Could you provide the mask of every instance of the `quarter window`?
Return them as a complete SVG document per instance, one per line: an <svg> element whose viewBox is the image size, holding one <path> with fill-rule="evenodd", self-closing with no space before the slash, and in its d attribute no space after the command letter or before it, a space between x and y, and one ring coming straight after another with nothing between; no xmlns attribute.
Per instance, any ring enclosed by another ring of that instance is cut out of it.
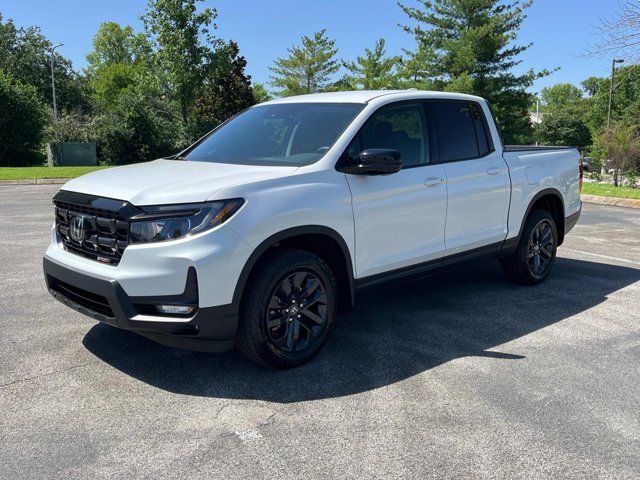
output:
<svg viewBox="0 0 640 480"><path fill-rule="evenodd" d="M476 136L478 144L479 156L484 156L493 150L490 134L487 130L487 125L483 114L480 108L477 104L471 103L470 105L470 109L474 124Z"/></svg>

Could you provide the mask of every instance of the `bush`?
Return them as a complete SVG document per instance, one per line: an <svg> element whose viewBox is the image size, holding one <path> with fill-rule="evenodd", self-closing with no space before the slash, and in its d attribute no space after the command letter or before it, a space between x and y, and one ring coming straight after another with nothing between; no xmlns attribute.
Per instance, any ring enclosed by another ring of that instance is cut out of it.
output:
<svg viewBox="0 0 640 480"><path fill-rule="evenodd" d="M49 124L46 130L46 140L48 143L55 142L92 142L90 130L90 123L91 119L83 114L79 109L70 112L64 111L60 112L59 118Z"/></svg>
<svg viewBox="0 0 640 480"><path fill-rule="evenodd" d="M42 103L34 86L24 85L14 80L0 69L0 166L20 166L32 164L43 161L42 143L47 117L46 108Z"/></svg>
<svg viewBox="0 0 640 480"><path fill-rule="evenodd" d="M596 182L598 182L602 181L602 176L600 172L594 172L586 172L586 178L587 178Z"/></svg>
<svg viewBox="0 0 640 480"><path fill-rule="evenodd" d="M617 123L609 128L603 129L594 139L593 151L598 153L599 157L608 159L605 163L606 167L614 170L614 185L618 187L618 176L620 172L632 175L637 175L640 171L640 125Z"/></svg>

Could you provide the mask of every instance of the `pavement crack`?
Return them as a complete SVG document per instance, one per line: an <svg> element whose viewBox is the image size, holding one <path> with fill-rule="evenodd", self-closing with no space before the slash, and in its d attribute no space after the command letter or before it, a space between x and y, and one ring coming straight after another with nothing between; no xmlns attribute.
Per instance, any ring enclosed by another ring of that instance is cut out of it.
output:
<svg viewBox="0 0 640 480"><path fill-rule="evenodd" d="M66 368L28 377L23 378L2 384L0 384L0 389L11 386L16 384L30 381L51 376L57 374L62 373L76 369L99 363L97 361L93 361L78 365L73 365Z"/></svg>

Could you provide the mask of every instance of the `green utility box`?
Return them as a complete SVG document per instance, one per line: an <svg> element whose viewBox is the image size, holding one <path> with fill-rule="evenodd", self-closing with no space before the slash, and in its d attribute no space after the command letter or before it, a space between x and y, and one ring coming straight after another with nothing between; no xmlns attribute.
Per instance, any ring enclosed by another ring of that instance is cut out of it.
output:
<svg viewBox="0 0 640 480"><path fill-rule="evenodd" d="M47 145L47 152L48 166L97 166L96 143L76 143L56 142Z"/></svg>

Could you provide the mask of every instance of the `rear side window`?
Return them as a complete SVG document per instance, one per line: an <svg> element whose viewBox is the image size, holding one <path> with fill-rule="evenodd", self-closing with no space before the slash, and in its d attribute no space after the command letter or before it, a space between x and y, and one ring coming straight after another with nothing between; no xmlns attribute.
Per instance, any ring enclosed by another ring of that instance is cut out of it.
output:
<svg viewBox="0 0 640 480"><path fill-rule="evenodd" d="M486 128L486 123L479 107L473 103L462 101L439 101L428 103L428 111L435 129L438 141L439 160L444 162L477 158L485 155L494 149Z"/></svg>
<svg viewBox="0 0 640 480"><path fill-rule="evenodd" d="M444 101L429 103L429 112L435 127L438 143L439 160L444 162L449 161L475 158L479 156L478 144L469 103L456 101Z"/></svg>

